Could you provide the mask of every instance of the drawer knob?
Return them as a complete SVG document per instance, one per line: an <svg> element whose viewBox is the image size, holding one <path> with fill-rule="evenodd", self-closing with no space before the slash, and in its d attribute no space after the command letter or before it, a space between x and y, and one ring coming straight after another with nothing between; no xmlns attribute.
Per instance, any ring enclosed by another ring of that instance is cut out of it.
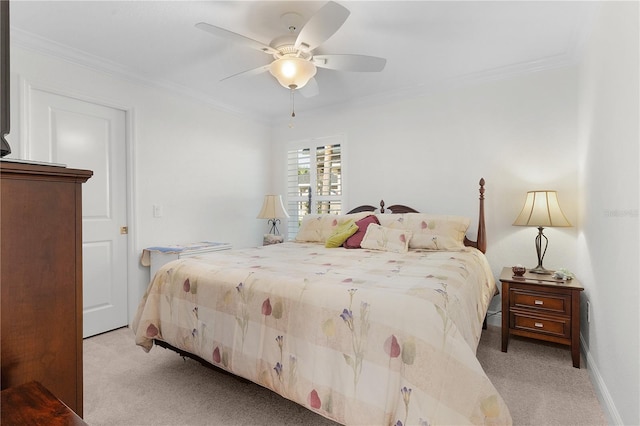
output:
<svg viewBox="0 0 640 426"><path fill-rule="evenodd" d="M536 305L542 305L545 303L541 300L535 300L534 303Z"/></svg>
<svg viewBox="0 0 640 426"><path fill-rule="evenodd" d="M543 328L543 324L539 322L535 322L534 325L535 327L539 328Z"/></svg>

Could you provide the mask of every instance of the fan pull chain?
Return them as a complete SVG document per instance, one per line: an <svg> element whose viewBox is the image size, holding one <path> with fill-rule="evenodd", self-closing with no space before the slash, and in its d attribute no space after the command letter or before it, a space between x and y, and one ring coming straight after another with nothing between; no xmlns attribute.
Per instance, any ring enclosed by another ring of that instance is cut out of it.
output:
<svg viewBox="0 0 640 426"><path fill-rule="evenodd" d="M292 87L290 92L291 104L291 118L289 124L289 128L293 128L294 126L293 120L295 117L295 100L294 102L295 96L295 88Z"/></svg>

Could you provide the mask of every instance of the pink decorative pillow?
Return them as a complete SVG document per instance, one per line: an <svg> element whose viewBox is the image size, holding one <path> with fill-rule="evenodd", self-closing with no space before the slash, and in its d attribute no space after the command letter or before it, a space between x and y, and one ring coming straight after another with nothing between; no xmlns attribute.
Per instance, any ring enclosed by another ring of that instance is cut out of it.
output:
<svg viewBox="0 0 640 426"><path fill-rule="evenodd" d="M343 247L348 248L361 248L361 243L366 233L367 229L370 224L379 224L378 218L374 215L370 215L363 218L354 223L358 226L358 231L350 237L344 242Z"/></svg>

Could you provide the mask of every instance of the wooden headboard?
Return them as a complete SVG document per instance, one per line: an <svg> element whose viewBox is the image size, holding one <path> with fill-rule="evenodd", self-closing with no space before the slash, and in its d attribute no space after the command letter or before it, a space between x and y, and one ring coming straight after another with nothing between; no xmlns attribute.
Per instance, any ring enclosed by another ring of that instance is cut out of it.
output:
<svg viewBox="0 0 640 426"><path fill-rule="evenodd" d="M464 245L467 246L476 248L486 254L486 232L484 212L484 205L485 181L482 177L479 182L479 211L477 237L475 241L471 240L465 236ZM410 207L400 204L396 204L386 207L386 210L390 210L392 214L411 213L418 213L418 211ZM347 214L366 212L374 212L379 208L370 205L362 205L350 210ZM385 213L385 205L384 200L380 200L379 213Z"/></svg>

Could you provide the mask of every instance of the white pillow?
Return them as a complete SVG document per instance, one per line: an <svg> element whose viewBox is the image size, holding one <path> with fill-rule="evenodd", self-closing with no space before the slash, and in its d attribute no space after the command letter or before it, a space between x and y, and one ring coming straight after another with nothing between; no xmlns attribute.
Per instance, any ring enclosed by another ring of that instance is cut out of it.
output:
<svg viewBox="0 0 640 426"><path fill-rule="evenodd" d="M408 251L410 241L412 237L412 233L410 231L385 227L372 223L368 227L361 244L362 248L367 249L387 251L397 253L404 253Z"/></svg>
<svg viewBox="0 0 640 426"><path fill-rule="evenodd" d="M301 242L315 242L326 243L327 238L334 234L337 228L344 223L350 220L356 221L371 214L367 212L344 215L326 214L308 214L304 216L297 234L294 241Z"/></svg>
<svg viewBox="0 0 640 426"><path fill-rule="evenodd" d="M404 222L405 218L405 214L375 214L381 226L389 228L398 229L407 229Z"/></svg>
<svg viewBox="0 0 640 426"><path fill-rule="evenodd" d="M295 238L295 241L302 242L322 242L322 215L308 214L303 217L302 222L298 231Z"/></svg>
<svg viewBox="0 0 640 426"><path fill-rule="evenodd" d="M470 223L469 218L457 216L432 215L417 213L408 213L403 215L404 228L412 232L412 237L409 247L443 251L458 250L464 248L464 239Z"/></svg>

